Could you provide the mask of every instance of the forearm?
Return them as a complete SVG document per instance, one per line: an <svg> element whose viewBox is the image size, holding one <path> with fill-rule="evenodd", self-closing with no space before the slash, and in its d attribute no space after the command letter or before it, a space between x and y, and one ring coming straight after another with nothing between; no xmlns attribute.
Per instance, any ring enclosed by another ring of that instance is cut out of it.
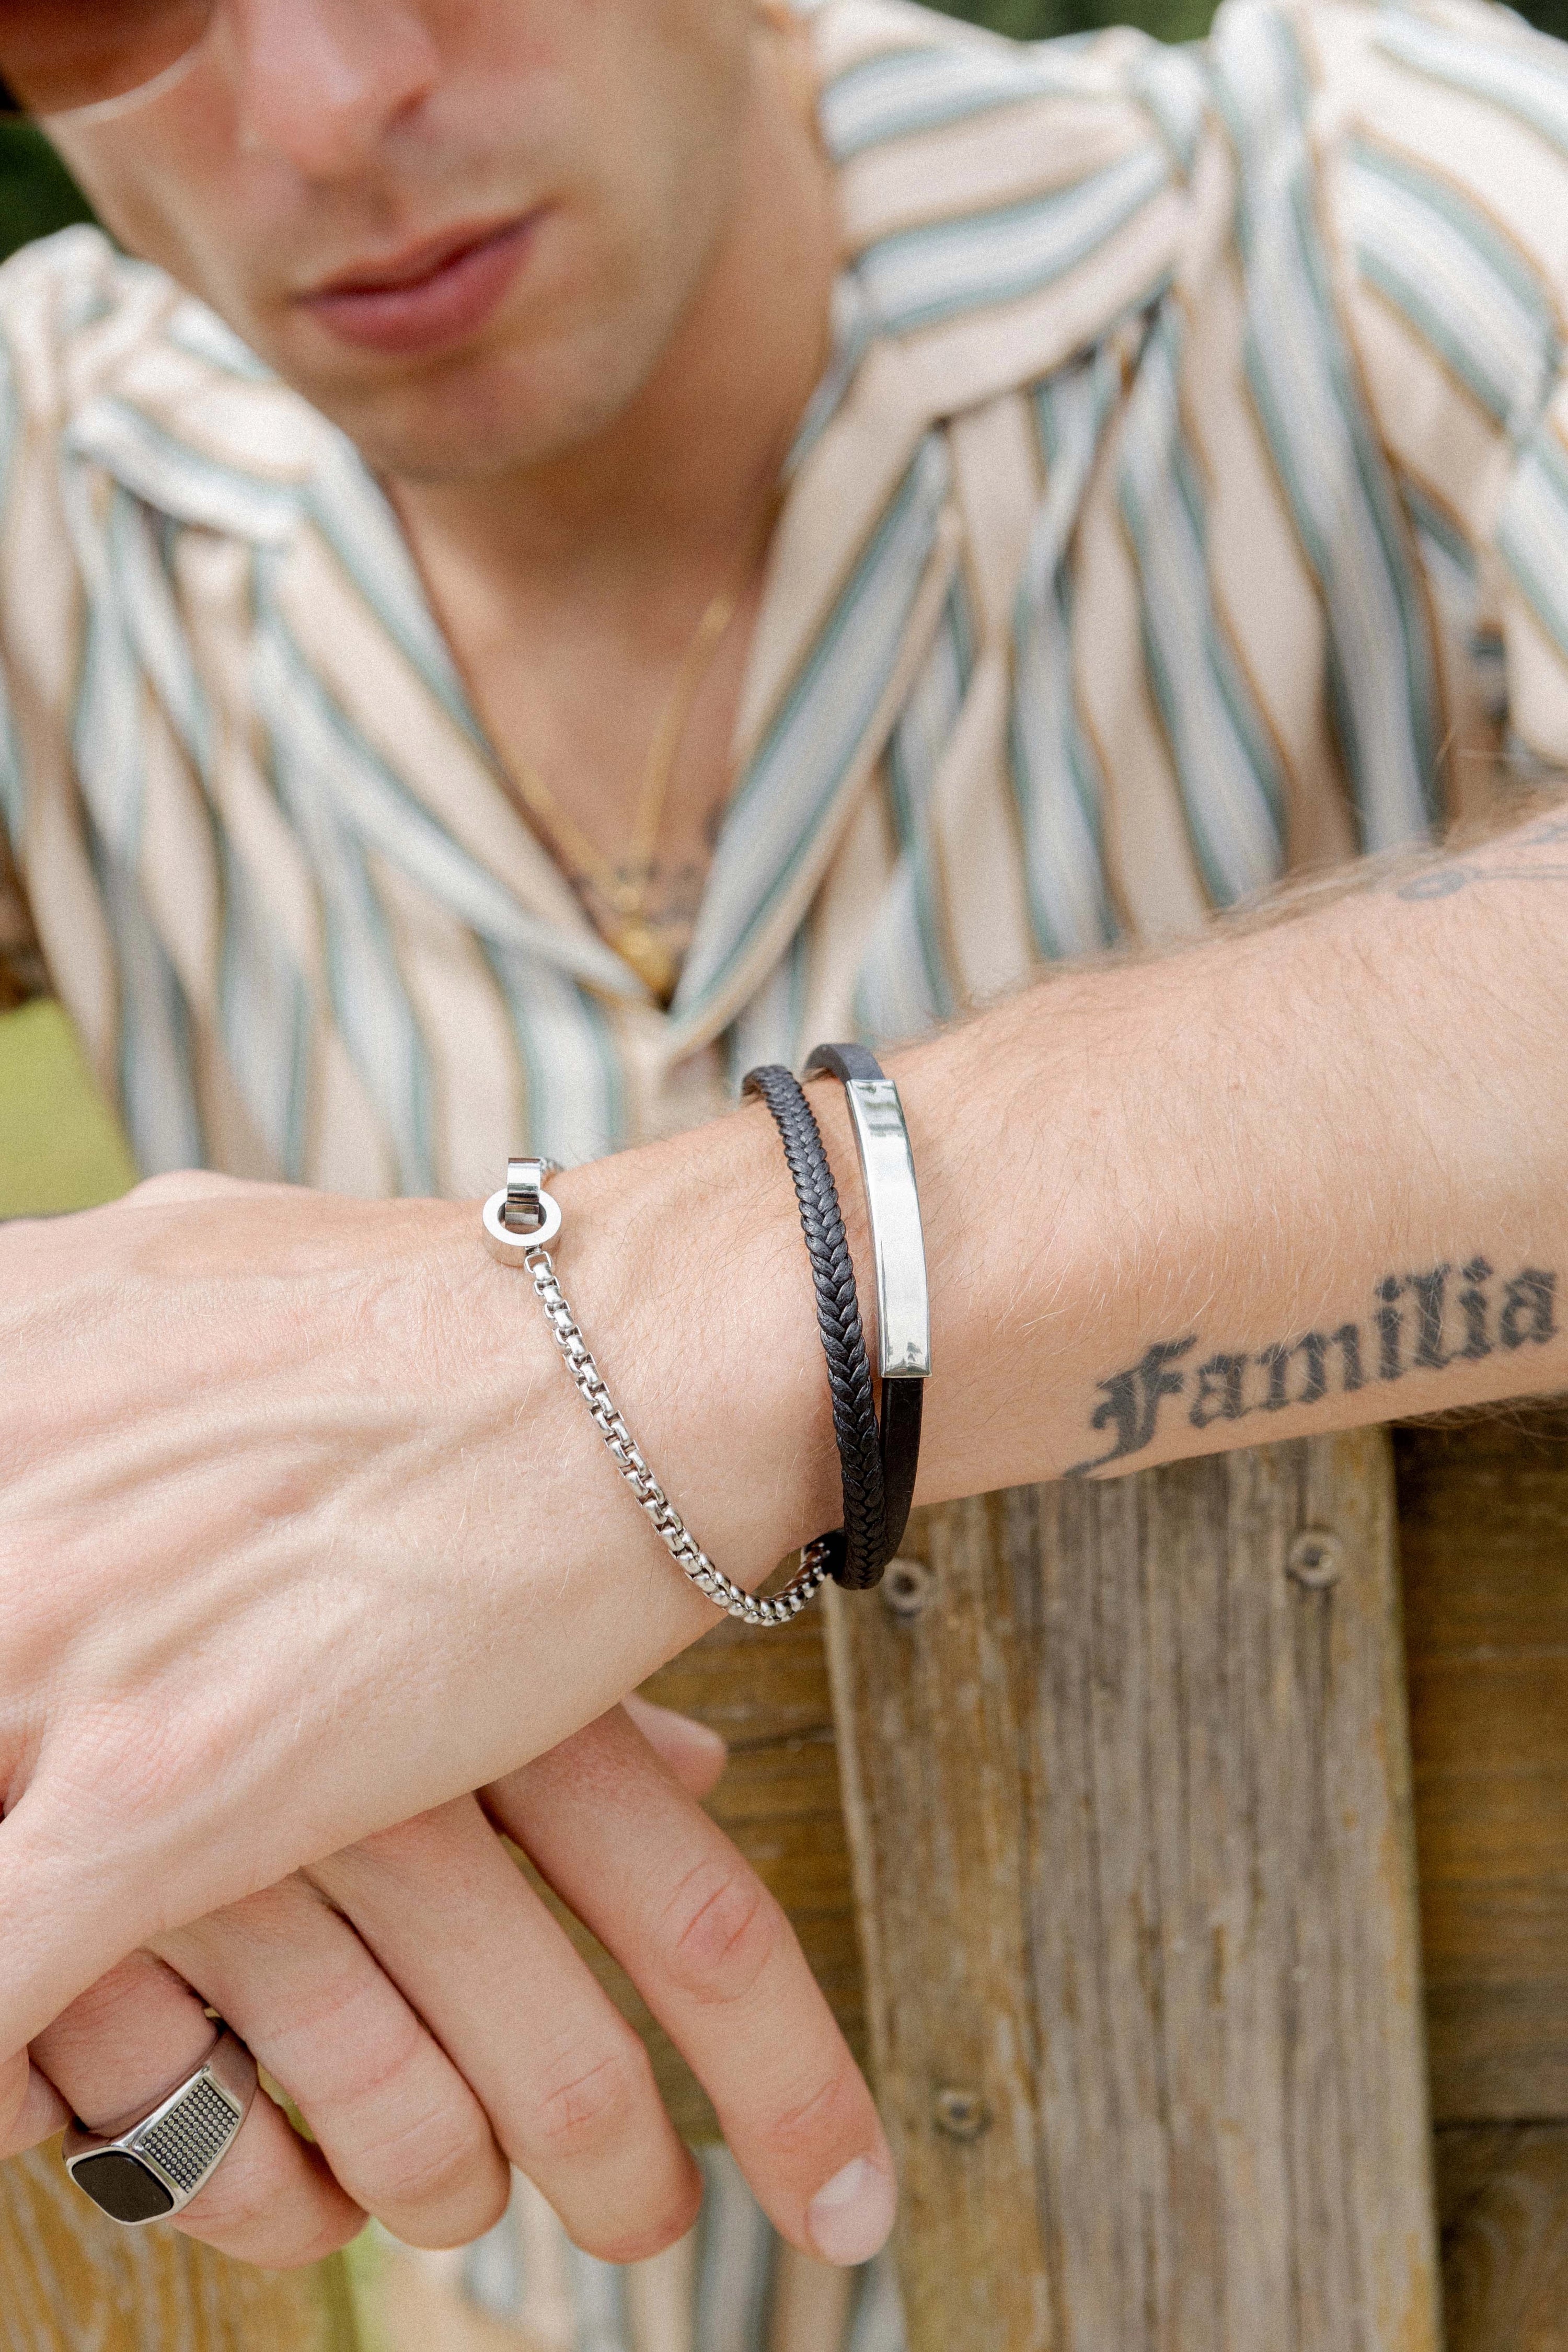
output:
<svg viewBox="0 0 1568 2352"><path fill-rule="evenodd" d="M1182 950L1063 974L894 1059L920 1171L931 1277L934 1350L920 1492L926 1501L1095 1469L1108 1475L1188 1454L1568 1387L1568 823L1549 816L1462 856L1356 877L1266 927L1226 928ZM667 1452L670 1486L711 1549L747 1580L835 1516L835 1458L805 1260L778 1143L765 1113L752 1109L690 1138L588 1173L587 1285L596 1294L614 1217L672 1236L657 1269L641 1260L637 1282L595 1308L607 1332L637 1328L649 1293L668 1295L626 1356L626 1376ZM823 1082L810 1090L836 1165L864 1294L871 1289L859 1180L839 1088ZM670 1376L683 1362L681 1410L666 1422ZM695 1235L710 1272L686 1259Z"/></svg>
<svg viewBox="0 0 1568 2352"><path fill-rule="evenodd" d="M197 1181L195 1199L152 1186L122 1206L0 1235L0 1359L15 1368L0 1443L0 1752L18 1906L0 1926L0 2057L135 1943L520 1765L581 1727L716 1619L646 1528L561 1363L530 1283L484 1254L472 1205L360 1202ZM1558 1271L1568 1266L1565 892L1549 825L1468 858L1447 896L1366 891L1172 955L1067 973L896 1060L921 1184L931 1271L934 1355L920 1494L927 1499L1568 1386ZM807 1263L776 1133L755 1106L694 1133L563 1177L559 1275L634 1434L700 1541L746 1584L838 1517L837 1462ZM840 1088L814 1087L868 1296L864 1208Z"/></svg>
<svg viewBox="0 0 1568 2352"><path fill-rule="evenodd" d="M1174 955L1063 976L897 1061L928 1204L936 1358L921 1491L928 1500L1102 1466L1111 1473L1184 1454L1568 1387L1568 825L1548 818L1481 849Z"/></svg>

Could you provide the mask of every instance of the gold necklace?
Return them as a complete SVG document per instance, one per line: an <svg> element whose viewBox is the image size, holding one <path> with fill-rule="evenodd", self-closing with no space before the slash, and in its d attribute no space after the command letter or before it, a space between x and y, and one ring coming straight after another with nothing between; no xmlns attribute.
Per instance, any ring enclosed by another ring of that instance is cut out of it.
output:
<svg viewBox="0 0 1568 2352"><path fill-rule="evenodd" d="M510 772L524 806L563 863L574 866L614 919L601 927L609 944L631 965L661 1005L669 1003L679 974L678 958L646 912L646 898L653 878L657 848L676 760L696 699L741 601L741 584L719 591L707 606L689 642L649 746L626 864L614 865L575 824L535 770L515 759ZM764 547L777 509L777 499L771 502L762 535Z"/></svg>

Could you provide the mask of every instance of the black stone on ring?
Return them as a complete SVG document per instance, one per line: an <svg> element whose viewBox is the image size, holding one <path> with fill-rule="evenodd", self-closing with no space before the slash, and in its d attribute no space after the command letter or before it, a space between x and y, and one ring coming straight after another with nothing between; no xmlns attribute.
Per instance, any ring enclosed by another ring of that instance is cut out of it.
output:
<svg viewBox="0 0 1568 2352"><path fill-rule="evenodd" d="M202 2065L132 2124L117 2132L98 2133L75 2121L68 2130L61 2148L66 2167L76 2184L110 2220L135 2227L178 2212L195 2197L231 2147L247 2115L258 2087L258 2069L249 2050L226 2028L222 2028Z"/></svg>

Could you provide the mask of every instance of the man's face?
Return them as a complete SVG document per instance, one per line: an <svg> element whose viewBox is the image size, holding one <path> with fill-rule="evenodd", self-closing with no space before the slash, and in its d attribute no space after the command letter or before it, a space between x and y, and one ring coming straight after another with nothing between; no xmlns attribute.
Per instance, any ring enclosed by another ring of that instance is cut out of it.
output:
<svg viewBox="0 0 1568 2352"><path fill-rule="evenodd" d="M716 247L735 190L751 79L750 0L220 0L216 24L185 75L161 94L110 118L58 118L47 127L105 221L123 243L196 292L387 474L428 480L471 478L550 457L584 441L622 410L652 372Z"/></svg>

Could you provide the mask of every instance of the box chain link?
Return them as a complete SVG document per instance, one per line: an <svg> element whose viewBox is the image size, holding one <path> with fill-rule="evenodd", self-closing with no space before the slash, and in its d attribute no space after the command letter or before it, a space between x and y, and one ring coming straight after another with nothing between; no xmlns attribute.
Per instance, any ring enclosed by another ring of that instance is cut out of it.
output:
<svg viewBox="0 0 1568 2352"><path fill-rule="evenodd" d="M752 1595L720 1570L700 1548L647 1465L614 1402L562 1291L548 1248L535 1244L522 1257L565 1363L617 1467L674 1560L693 1585L727 1614L752 1625L770 1627L786 1624L808 1604L830 1574L830 1542L822 1538L803 1549L800 1570L785 1589L768 1598Z"/></svg>

